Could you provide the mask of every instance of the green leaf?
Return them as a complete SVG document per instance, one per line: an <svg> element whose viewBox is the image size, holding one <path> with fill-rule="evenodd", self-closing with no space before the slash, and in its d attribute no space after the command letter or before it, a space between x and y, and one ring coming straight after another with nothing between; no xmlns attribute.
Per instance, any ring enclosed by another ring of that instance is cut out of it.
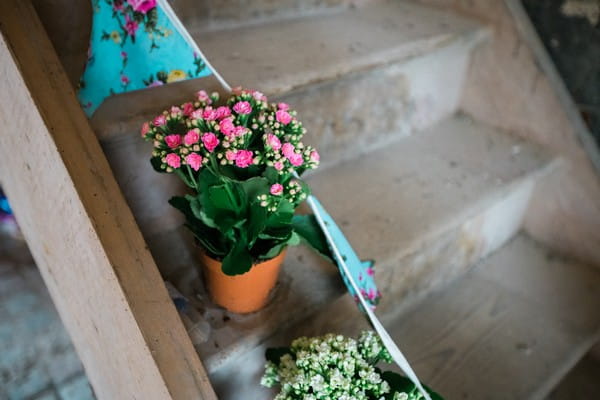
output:
<svg viewBox="0 0 600 400"><path fill-rule="evenodd" d="M194 235L202 247L214 258L221 258L227 254L226 247L220 239L221 237L218 232L211 232L211 228L206 227L201 223L196 223L195 225L187 224L185 225Z"/></svg>
<svg viewBox="0 0 600 400"><path fill-rule="evenodd" d="M279 243L275 245L269 250L258 258L261 260L268 260L276 257L287 247L288 241L289 240L283 240L285 241Z"/></svg>
<svg viewBox="0 0 600 400"><path fill-rule="evenodd" d="M174 197L169 200L169 203L174 207L182 212L186 218L186 222L185 226L191 231L201 244L212 256L223 257L226 253L226 246L223 240L223 235L213 227L205 223L201 220L197 218L191 207L192 202L198 199L189 195L185 197Z"/></svg>
<svg viewBox="0 0 600 400"><path fill-rule="evenodd" d="M259 236L263 230L265 226L267 217L267 212L265 208L261 206L257 203L253 203L250 207L249 218L247 229L248 242L251 248L254 244L254 243Z"/></svg>
<svg viewBox="0 0 600 400"><path fill-rule="evenodd" d="M392 371L387 371L381 374L383 380L384 380L389 384L390 388L390 392L385 396L386 400L392 400L396 392L401 393L407 393L410 400L417 398L418 390L414 384L407 378ZM432 400L444 400L440 395L432 390L428 387L424 385L424 389L430 394Z"/></svg>
<svg viewBox="0 0 600 400"><path fill-rule="evenodd" d="M266 222L266 226L270 228L277 228L285 226L289 226L292 222L292 219L294 215L294 208L292 204L286 199L282 199L279 204L277 210L269 216Z"/></svg>
<svg viewBox="0 0 600 400"><path fill-rule="evenodd" d="M191 209L190 202L187 198L178 196L174 196L169 200L169 204L183 213L186 218L186 220L190 221L194 219L194 215Z"/></svg>
<svg viewBox="0 0 600 400"><path fill-rule="evenodd" d="M264 239L288 239L293 231L292 225L284 225L282 226L274 227L265 229L264 231L259 234L259 238Z"/></svg>
<svg viewBox="0 0 600 400"><path fill-rule="evenodd" d="M240 183L242 188L250 202L258 201L257 196L268 193L270 188L269 183L267 179L263 177L254 177Z"/></svg>
<svg viewBox="0 0 600 400"><path fill-rule="evenodd" d="M208 189L210 199L214 207L223 210L230 211L236 215L240 214L242 206L242 200L235 189L234 185L230 184L223 184L225 185L213 186Z"/></svg>
<svg viewBox="0 0 600 400"><path fill-rule="evenodd" d="M246 241L241 239L237 241L223 260L222 265L222 271L227 275L238 275L246 273L252 266L252 258L248 250Z"/></svg>
<svg viewBox="0 0 600 400"><path fill-rule="evenodd" d="M200 200L200 196L185 195L185 198L189 203L190 208L192 213L195 220L199 220L208 226L212 228L219 228L213 217L217 214L213 211L213 216L208 215L205 208L202 207ZM206 209L210 210L210 207Z"/></svg>
<svg viewBox="0 0 600 400"><path fill-rule="evenodd" d="M200 211L200 220L208 226L212 228L219 229L219 227L217 223L203 211Z"/></svg>
<svg viewBox="0 0 600 400"><path fill-rule="evenodd" d="M227 238L232 241L236 242L240 236L246 237L245 229L240 229L248 220L244 218L240 219L234 216L219 216L219 219L215 221L218 230ZM246 239L243 240L247 243ZM234 228L238 228L237 230Z"/></svg>
<svg viewBox="0 0 600 400"><path fill-rule="evenodd" d="M185 197L186 201L188 201L191 211L192 212L194 217L198 219L202 219L202 207L200 201L199 196L186 195Z"/></svg>
<svg viewBox="0 0 600 400"><path fill-rule="evenodd" d="M265 353L265 358L276 365L279 366L281 357L282 357L287 354L291 354L291 349L288 347L280 347L276 348L268 348Z"/></svg>
<svg viewBox="0 0 600 400"><path fill-rule="evenodd" d="M236 240L236 234L231 230L235 227L240 227L247 222L247 217L245 209L242 213L241 207L245 208L246 201L240 188L235 184L228 183L214 186L203 186L202 191L197 197L199 201L201 212L197 217L210 226L216 228L226 237L232 240Z"/></svg>
<svg viewBox="0 0 600 400"><path fill-rule="evenodd" d="M175 174L189 187L195 189L196 189L196 186L193 181L190 177L187 170L184 165L184 168L180 168L174 169Z"/></svg>
<svg viewBox="0 0 600 400"><path fill-rule="evenodd" d="M265 170L264 175L268 181L269 183L273 184L279 181L279 172L273 167L267 167Z"/></svg>
<svg viewBox="0 0 600 400"><path fill-rule="evenodd" d="M162 161L160 157L152 157L150 160L150 162L154 170L160 173L165 173L166 171L165 169L161 168L162 164Z"/></svg>
<svg viewBox="0 0 600 400"><path fill-rule="evenodd" d="M204 192L208 190L209 187L221 184L223 182L219 178L212 173L209 168L202 168L198 178L198 188L200 192Z"/></svg>
<svg viewBox="0 0 600 400"><path fill-rule="evenodd" d="M314 215L294 215L292 221L293 230L301 237L302 241L311 247L321 255L333 263L333 256L329 247L326 239Z"/></svg>
<svg viewBox="0 0 600 400"><path fill-rule="evenodd" d="M296 246L300 244L302 239L301 238L296 232L292 232L289 239L287 243L288 246Z"/></svg>

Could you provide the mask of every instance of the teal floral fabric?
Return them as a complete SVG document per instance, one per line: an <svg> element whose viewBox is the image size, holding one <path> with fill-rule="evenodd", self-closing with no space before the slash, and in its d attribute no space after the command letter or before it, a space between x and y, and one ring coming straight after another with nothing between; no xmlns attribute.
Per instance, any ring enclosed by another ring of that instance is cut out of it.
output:
<svg viewBox="0 0 600 400"><path fill-rule="evenodd" d="M114 94L163 85L168 83L210 75L210 71L201 58L177 30L178 21L172 21L164 10L163 6L170 7L164 0L92 0L93 12L92 29L86 69L79 83L78 96L86 115L91 116L105 99Z"/></svg>
<svg viewBox="0 0 600 400"><path fill-rule="evenodd" d="M347 276L341 264L342 260L338 259L334 256L334 260L338 266L340 273L349 292L354 298L361 308L357 292L352 284L350 280L354 281L360 292L368 305L374 310L381 299L381 294L377 288L375 278L374 261L361 261L356 253L339 227L317 199L315 196L309 196L309 204L313 212L319 215L323 222L322 229L327 231L332 243L338 250L348 270L350 276Z"/></svg>

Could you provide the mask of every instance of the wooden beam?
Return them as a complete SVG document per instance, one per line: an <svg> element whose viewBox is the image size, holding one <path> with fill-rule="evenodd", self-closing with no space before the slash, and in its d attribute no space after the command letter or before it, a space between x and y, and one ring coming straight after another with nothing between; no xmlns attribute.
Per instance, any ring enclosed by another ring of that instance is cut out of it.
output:
<svg viewBox="0 0 600 400"><path fill-rule="evenodd" d="M0 8L0 177L40 271L78 352L98 398L106 399L216 399L202 365L168 295L162 280L95 136L77 101L67 77L29 0L3 0Z"/></svg>

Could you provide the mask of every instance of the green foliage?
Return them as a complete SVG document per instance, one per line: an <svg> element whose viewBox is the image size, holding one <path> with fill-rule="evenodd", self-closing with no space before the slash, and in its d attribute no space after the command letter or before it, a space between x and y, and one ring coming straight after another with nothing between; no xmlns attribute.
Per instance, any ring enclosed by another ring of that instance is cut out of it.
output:
<svg viewBox="0 0 600 400"><path fill-rule="evenodd" d="M303 242L310 246L321 255L333 263L333 255L332 255L324 235L318 224L314 215L295 215L292 219L292 225L293 229L300 237Z"/></svg>
<svg viewBox="0 0 600 400"><path fill-rule="evenodd" d="M292 354L291 348L287 347L280 347L276 348L268 348L266 351L265 356L266 360L271 362L277 366L279 366L281 357L282 357L287 354Z"/></svg>
<svg viewBox="0 0 600 400"><path fill-rule="evenodd" d="M171 199L170 204L182 212L186 218L186 225L195 236L199 243L211 257L222 261L222 271L229 275L243 274L251 268L252 264L276 257L288 246L296 245L302 242L312 247L323 256L331 259L326 240L313 216L307 215L294 215L295 205L286 199L281 198L275 210L270 212L261 204L259 197L269 193L270 184L267 177L257 176L244 180L233 179L224 175L218 176L207 168L200 171L194 179L184 175L185 170L178 170L183 181L192 186L197 182L197 193Z"/></svg>
<svg viewBox="0 0 600 400"><path fill-rule="evenodd" d="M416 399L424 399L414 383L407 378L392 371L386 371L381 374L383 380L385 380L389 385L391 390L385 397L386 400L394 400L394 393L407 393L409 400ZM440 395L432 390L428 386L423 386L433 400L445 400Z"/></svg>

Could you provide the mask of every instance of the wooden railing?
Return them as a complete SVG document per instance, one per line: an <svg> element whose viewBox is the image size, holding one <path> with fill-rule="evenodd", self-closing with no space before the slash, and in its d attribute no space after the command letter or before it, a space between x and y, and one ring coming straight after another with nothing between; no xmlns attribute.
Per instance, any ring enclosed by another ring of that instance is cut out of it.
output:
<svg viewBox="0 0 600 400"><path fill-rule="evenodd" d="M29 0L3 0L0 6L0 169L0 179L14 209L18 221L55 304L80 356L97 397L101 399L216 399L215 395L202 365L168 295L160 275L117 184L96 137L78 103L71 86L48 38Z"/></svg>

